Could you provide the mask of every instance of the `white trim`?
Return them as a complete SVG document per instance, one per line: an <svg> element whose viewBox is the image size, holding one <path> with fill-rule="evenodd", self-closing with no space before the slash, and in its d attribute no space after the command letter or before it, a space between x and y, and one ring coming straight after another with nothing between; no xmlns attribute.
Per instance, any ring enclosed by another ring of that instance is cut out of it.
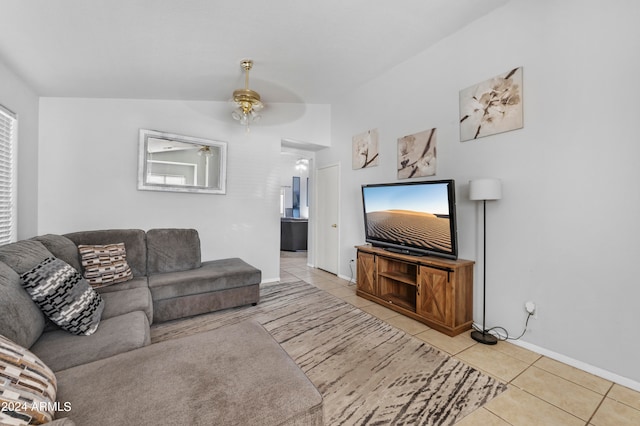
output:
<svg viewBox="0 0 640 426"><path fill-rule="evenodd" d="M2 151L9 154L9 168L10 174L8 179L10 184L8 206L3 206L2 210L8 212L10 217L9 220L8 239L3 239L2 243L8 243L17 241L18 221L18 214L17 210L18 198L17 174L18 162L18 138L19 126L17 114L0 104L0 114L3 118L3 122L7 120L9 133L6 142L6 149Z"/></svg>
<svg viewBox="0 0 640 426"><path fill-rule="evenodd" d="M567 356L538 346L524 341L516 340L510 340L509 342L515 345L563 363L579 369L594 375L632 389L636 391L640 391L640 383L612 372L600 368L572 358Z"/></svg>
<svg viewBox="0 0 640 426"><path fill-rule="evenodd" d="M356 278L354 273L354 277L346 276L342 274L337 274L338 278L344 279L344 280L349 282L349 284L355 284L357 283Z"/></svg>
<svg viewBox="0 0 640 426"><path fill-rule="evenodd" d="M339 161L336 165L337 169L337 206L338 210L337 215L338 237L336 254L337 258L337 275L341 274L340 273L341 267L342 239L341 220L342 215L341 204L342 183L341 178L341 165Z"/></svg>
<svg viewBox="0 0 640 426"><path fill-rule="evenodd" d="M600 368L547 349L521 340L508 340L507 342L555 360L594 375L632 389L640 392L640 383L612 372ZM475 321L472 326L477 330L482 330L483 326ZM495 335L500 336L500 339L504 339L504 335L499 333L491 332Z"/></svg>
<svg viewBox="0 0 640 426"><path fill-rule="evenodd" d="M0 112L2 112L7 115L17 120L17 114L9 109L5 107L2 105L0 105Z"/></svg>

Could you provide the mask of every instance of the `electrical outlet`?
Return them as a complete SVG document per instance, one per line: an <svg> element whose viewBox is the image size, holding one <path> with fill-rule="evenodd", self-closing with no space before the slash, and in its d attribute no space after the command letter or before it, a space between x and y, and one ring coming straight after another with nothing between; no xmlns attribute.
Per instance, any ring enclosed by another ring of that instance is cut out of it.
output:
<svg viewBox="0 0 640 426"><path fill-rule="evenodd" d="M533 315L534 319L537 319L537 309L536 304L532 301L527 301L525 304L525 309L528 314Z"/></svg>

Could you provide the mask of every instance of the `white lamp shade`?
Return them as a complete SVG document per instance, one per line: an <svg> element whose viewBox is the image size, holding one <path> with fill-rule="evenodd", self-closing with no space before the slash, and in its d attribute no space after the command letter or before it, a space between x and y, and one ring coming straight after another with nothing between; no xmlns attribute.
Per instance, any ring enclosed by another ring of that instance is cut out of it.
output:
<svg viewBox="0 0 640 426"><path fill-rule="evenodd" d="M470 200L498 200L502 198L502 188L500 179L486 178L481 179L476 179L469 182Z"/></svg>

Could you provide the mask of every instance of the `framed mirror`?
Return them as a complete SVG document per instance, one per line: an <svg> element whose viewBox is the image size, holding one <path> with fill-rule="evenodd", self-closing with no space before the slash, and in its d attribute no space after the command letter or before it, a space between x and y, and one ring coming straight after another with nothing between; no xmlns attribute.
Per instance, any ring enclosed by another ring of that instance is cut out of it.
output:
<svg viewBox="0 0 640 426"><path fill-rule="evenodd" d="M225 142L144 129L140 129L139 140L138 189L143 190L222 194L226 194L226 167L227 143Z"/></svg>

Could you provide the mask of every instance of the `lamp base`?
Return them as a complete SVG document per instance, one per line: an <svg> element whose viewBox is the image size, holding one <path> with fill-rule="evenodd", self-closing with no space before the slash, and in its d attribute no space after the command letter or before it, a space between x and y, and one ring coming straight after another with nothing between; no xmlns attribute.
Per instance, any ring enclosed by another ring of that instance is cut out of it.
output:
<svg viewBox="0 0 640 426"><path fill-rule="evenodd" d="M476 341L483 344L489 345L493 345L497 344L497 338L494 336L490 334L481 332L482 331L472 331L471 333L471 337Z"/></svg>

